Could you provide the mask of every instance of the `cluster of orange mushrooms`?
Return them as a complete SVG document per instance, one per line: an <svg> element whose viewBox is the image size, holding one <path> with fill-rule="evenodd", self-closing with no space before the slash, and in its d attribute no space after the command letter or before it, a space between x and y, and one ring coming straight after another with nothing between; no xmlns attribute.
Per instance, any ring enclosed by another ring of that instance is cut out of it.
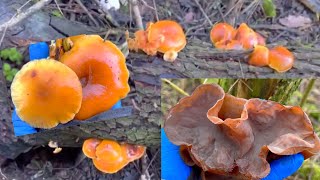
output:
<svg viewBox="0 0 320 180"><path fill-rule="evenodd" d="M124 167L129 163L140 158L144 155L146 148L143 146L129 144L123 143L119 144L118 142L110 140L103 140L91 138L85 141L82 148L83 152L87 157L92 159L94 164L96 168L105 173L116 173Z"/></svg>
<svg viewBox="0 0 320 180"><path fill-rule="evenodd" d="M279 72L285 72L292 68L294 61L294 55L286 48L280 45L269 50L266 46L264 37L250 28L247 24L243 23L236 29L227 23L217 23L212 28L210 32L210 38L215 47L219 49L230 50L245 50L255 48L249 59L249 64L255 66L268 66ZM166 61L172 62L177 58L178 54L186 45L186 37L182 28L179 24L174 21L168 20L164 20L154 23L148 23L146 30L139 30L134 33L135 38L130 38L127 31L126 36L129 50L137 51L141 50L147 54L153 56L157 54L157 52L163 53L163 59Z"/></svg>
<svg viewBox="0 0 320 180"><path fill-rule="evenodd" d="M128 86L129 73L125 63L125 57L119 49L111 41L104 41L99 35L80 35L72 37L57 40L55 46L51 50L50 54L51 58L32 61L24 65L16 75L11 86L11 90L12 100L16 108L17 113L20 118L32 126L38 128L52 128L56 126L60 123L66 123L74 119L81 120L85 120L97 114L110 109L118 101L126 96L131 88Z"/></svg>
<svg viewBox="0 0 320 180"><path fill-rule="evenodd" d="M146 30L139 30L135 32L135 38L131 39L127 31L126 36L128 44L128 48L135 51L142 50L147 54L153 56L158 52L164 53L163 58L166 61L173 62L177 57L179 52L185 47L186 43L186 38L184 32L182 28L179 24L174 21L167 20L163 20L155 23L148 23Z"/></svg>
<svg viewBox="0 0 320 180"><path fill-rule="evenodd" d="M249 63L250 65L262 67L263 66L268 66L275 70L279 72L285 72L291 69L293 65L294 61L294 57L292 53L286 48L282 46L277 46L269 50L266 46L265 40L260 34L256 32L244 23L243 23L236 29L230 25L226 23L218 23L212 27L210 34L210 38L216 48L220 49L229 50L235 50L250 49L255 48L249 59Z"/></svg>

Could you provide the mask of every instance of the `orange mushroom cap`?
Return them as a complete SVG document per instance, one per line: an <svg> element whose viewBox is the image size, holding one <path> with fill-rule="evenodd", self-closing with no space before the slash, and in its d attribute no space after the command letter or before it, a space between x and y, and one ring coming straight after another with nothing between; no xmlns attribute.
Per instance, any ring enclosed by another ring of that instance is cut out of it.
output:
<svg viewBox="0 0 320 180"><path fill-rule="evenodd" d="M177 22L169 20L164 20L154 23L150 23L148 28L147 29L148 37L148 41L152 43L159 42L159 46L157 50L162 53L166 53L168 51L173 51L178 52L184 48L186 44L186 38L184 32L182 28Z"/></svg>
<svg viewBox="0 0 320 180"><path fill-rule="evenodd" d="M96 158L96 150L97 146L101 143L101 140L99 139L92 138L85 140L82 147L82 150L85 155L90 158Z"/></svg>
<svg viewBox="0 0 320 180"><path fill-rule="evenodd" d="M109 163L118 163L116 162L122 161L123 157L122 154L122 150L120 145L118 142L110 140L103 140L96 148L96 155L97 159L103 160Z"/></svg>
<svg viewBox="0 0 320 180"><path fill-rule="evenodd" d="M232 40L235 34L235 29L230 25L226 23L216 23L212 28L210 32L210 38L211 40L214 44L220 41L228 41Z"/></svg>
<svg viewBox="0 0 320 180"><path fill-rule="evenodd" d="M292 53L286 48L282 46L278 46L274 48L269 50L269 66L279 72L285 72L289 70L293 67L294 61L294 57Z"/></svg>
<svg viewBox="0 0 320 180"><path fill-rule="evenodd" d="M258 39L257 35L251 28L246 25L248 24L242 23L237 30L235 37L235 39L242 43L243 47L243 48L248 49L252 48L256 45L258 44Z"/></svg>
<svg viewBox="0 0 320 180"><path fill-rule="evenodd" d="M121 147L123 155L127 160L127 161L131 162L135 160L139 159L145 154L146 148L145 146L136 145L124 143L125 144L121 144Z"/></svg>
<svg viewBox="0 0 320 180"><path fill-rule="evenodd" d="M267 47L259 45L256 45L254 48L254 50L250 56L248 64L249 63L250 65L262 67L263 66L268 66L269 64L269 49Z"/></svg>
<svg viewBox="0 0 320 180"><path fill-rule="evenodd" d="M137 159L141 158L144 153L146 149L144 146L134 145L124 143L120 145L118 142L110 140L101 140L92 138L85 141L82 148L85 155L93 160L93 162L96 168L105 173L116 173L124 167L129 163Z"/></svg>
<svg viewBox="0 0 320 180"><path fill-rule="evenodd" d="M215 42L215 47L219 49L230 50L239 50L243 49L243 47L241 43L239 41L235 40L231 40L229 41L220 41L216 43Z"/></svg>
<svg viewBox="0 0 320 180"><path fill-rule="evenodd" d="M34 127L41 128L51 128L56 126L60 123L66 123L73 119L75 115L80 109L82 97L82 91L81 84L76 74L67 66L57 61L53 60L42 59L42 60L31 61L24 65L20 71L16 75L11 86L11 92L12 100L16 108L18 116L24 121Z"/></svg>
<svg viewBox="0 0 320 180"><path fill-rule="evenodd" d="M108 110L119 100L125 97L128 93L130 89L129 84L128 86L129 72L125 63L125 58L121 51L112 43L109 41L104 41L99 35L86 35L77 40L74 44L71 50L67 52L61 57L60 61L70 67L77 75L81 81L83 88L83 95L82 104L80 110L76 115L75 118L79 120L84 120L104 111Z"/></svg>
<svg viewBox="0 0 320 180"><path fill-rule="evenodd" d="M135 34L135 39L130 38L127 32L126 37L128 44L128 49L138 51L139 48L147 54L153 56L158 52L164 53L163 60L173 62L177 57L179 52L185 47L186 43L186 38L184 32L182 28L179 24L174 21L168 20L163 20L155 23L149 22L145 31L143 30L138 30Z"/></svg>
<svg viewBox="0 0 320 180"><path fill-rule="evenodd" d="M118 162L114 163L109 163L101 159L93 159L93 162L96 168L102 172L111 174L114 173L118 172L120 170L124 167L130 162L126 161L125 161L123 157L120 158Z"/></svg>
<svg viewBox="0 0 320 180"><path fill-rule="evenodd" d="M258 45L266 46L264 45L266 45L265 38L263 36L256 32L257 39L258 41Z"/></svg>

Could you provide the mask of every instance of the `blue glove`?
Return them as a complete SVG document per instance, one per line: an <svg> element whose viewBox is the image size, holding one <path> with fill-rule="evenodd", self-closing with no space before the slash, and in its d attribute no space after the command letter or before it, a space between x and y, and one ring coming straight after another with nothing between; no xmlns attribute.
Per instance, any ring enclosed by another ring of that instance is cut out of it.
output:
<svg viewBox="0 0 320 180"><path fill-rule="evenodd" d="M161 175L162 179L167 180L187 180L191 172L191 167L187 166L183 161L180 156L179 151L179 147L171 143L168 139L163 129L161 129L161 155L162 153L161 160ZM286 156L283 157L270 163L271 169L270 174L266 177L261 180L281 180L291 175L300 168L304 160L304 156L299 153L294 155Z"/></svg>
<svg viewBox="0 0 320 180"><path fill-rule="evenodd" d="M168 139L163 128L161 130L161 178L165 180L187 180L191 172L191 167L185 164L183 160L181 158L179 151L179 146L177 146L171 143Z"/></svg>
<svg viewBox="0 0 320 180"><path fill-rule="evenodd" d="M16 110L14 110L12 114L12 121L14 129L15 136L19 136L36 133L38 131L37 130L25 122L21 120L18 116L16 112ZM49 55L49 46L44 42L38 42L40 43L32 44L29 47L29 56L31 62L33 60L47 58ZM117 109L122 107L121 100L119 100L112 108L112 110Z"/></svg>

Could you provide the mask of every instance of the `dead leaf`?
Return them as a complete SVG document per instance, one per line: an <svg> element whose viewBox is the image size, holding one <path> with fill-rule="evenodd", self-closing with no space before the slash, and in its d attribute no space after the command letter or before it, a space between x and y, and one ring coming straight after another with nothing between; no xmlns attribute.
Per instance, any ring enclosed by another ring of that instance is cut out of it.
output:
<svg viewBox="0 0 320 180"><path fill-rule="evenodd" d="M184 21L188 23L192 22L194 18L195 14L191 11L187 13L184 17Z"/></svg>
<svg viewBox="0 0 320 180"><path fill-rule="evenodd" d="M309 26L311 23L311 19L308 17L303 16L299 15L299 16L290 15L287 17L279 19L279 22L283 25L290 28L295 28Z"/></svg>

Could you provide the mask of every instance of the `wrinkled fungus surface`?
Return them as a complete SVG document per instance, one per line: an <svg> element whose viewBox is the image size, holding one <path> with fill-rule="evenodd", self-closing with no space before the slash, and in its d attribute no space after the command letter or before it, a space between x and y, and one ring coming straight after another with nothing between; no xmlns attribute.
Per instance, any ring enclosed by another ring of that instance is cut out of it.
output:
<svg viewBox="0 0 320 180"><path fill-rule="evenodd" d="M182 149L184 153L189 152L189 157L183 159L193 160L195 164L202 168L206 176L210 177L211 173L229 176L235 176L241 179L257 179L262 178L268 175L270 171L270 166L267 160L268 154L274 154L279 156L295 154L301 152L307 158L319 152L320 148L319 144L319 139L313 130L312 124L307 116L300 107L293 106L284 106L276 102L258 99L244 99L235 97L224 93L223 89L217 85L201 85L195 90L191 96L181 99L170 111L165 122L164 127L166 133L171 142L177 145L188 147Z"/></svg>

